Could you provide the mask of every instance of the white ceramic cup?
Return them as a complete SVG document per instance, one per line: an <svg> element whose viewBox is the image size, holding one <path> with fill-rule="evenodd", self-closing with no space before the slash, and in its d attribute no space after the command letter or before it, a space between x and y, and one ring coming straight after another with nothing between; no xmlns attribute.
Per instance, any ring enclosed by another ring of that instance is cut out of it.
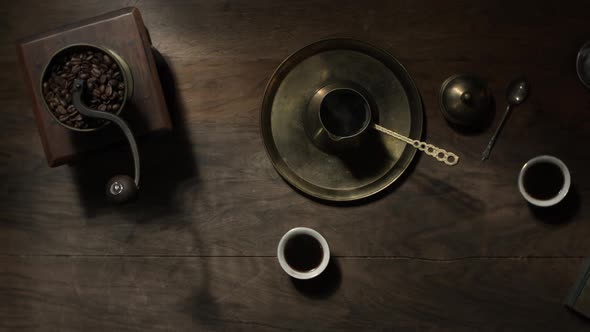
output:
<svg viewBox="0 0 590 332"><path fill-rule="evenodd" d="M555 205L562 201L566 197L571 185L571 178L570 173L566 165L559 159L553 156L545 155L541 155L531 159L526 163L524 165L520 171L518 179L518 187L521 194L528 202L536 206L543 207L547 207ZM524 175L529 168L533 165L542 162L547 162L556 165L562 172L564 179L563 185L557 194L557 195L549 199L543 200L536 199L527 193L524 187L523 181Z"/></svg>
<svg viewBox="0 0 590 332"><path fill-rule="evenodd" d="M277 253L277 258L282 269L290 276L297 279L311 279L321 274L326 268L330 259L330 252L328 244L325 238L319 233L313 229L302 227L298 227L292 229L285 233L278 244ZM303 272L293 269L287 262L285 258L285 245L292 237L303 234L308 235L316 239L321 245L323 252L323 257L321 263L315 268L309 271Z"/></svg>

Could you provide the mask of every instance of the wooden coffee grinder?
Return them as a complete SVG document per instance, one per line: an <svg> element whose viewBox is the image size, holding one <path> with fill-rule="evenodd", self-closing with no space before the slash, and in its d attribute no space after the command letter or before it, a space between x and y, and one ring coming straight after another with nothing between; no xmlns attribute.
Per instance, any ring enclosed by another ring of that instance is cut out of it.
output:
<svg viewBox="0 0 590 332"><path fill-rule="evenodd" d="M89 151L103 148L117 141L120 136L117 131L122 130L131 148L134 162L134 178L124 175L117 175L108 182L106 191L109 198L116 202L126 201L133 197L139 185L140 173L140 161L136 142L133 133L140 135L158 131L166 131L172 128L153 54L151 41L138 9L134 8L126 8L92 18L23 40L18 43L19 57L33 103L33 110L46 157L50 168L70 163ZM116 106L116 110L107 111L90 107L85 97L91 92L86 75L73 77L65 75L67 81L62 88L67 88L67 99L65 104L75 108L84 119L100 119L97 126L76 126L66 123L57 116L43 91L43 82L50 73L53 64L72 52L82 52L86 50L95 50L107 55L115 61L120 70L125 87L122 91L121 103Z"/></svg>

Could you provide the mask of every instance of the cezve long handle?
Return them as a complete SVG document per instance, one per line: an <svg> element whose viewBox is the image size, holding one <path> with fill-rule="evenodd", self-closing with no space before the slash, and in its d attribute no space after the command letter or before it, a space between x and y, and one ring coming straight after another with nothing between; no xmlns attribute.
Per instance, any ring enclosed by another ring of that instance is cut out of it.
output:
<svg viewBox="0 0 590 332"><path fill-rule="evenodd" d="M458 164L459 158L456 154L452 153L428 143L417 140L414 140L390 130L377 124L373 124L372 127L376 130L400 140L425 153L448 165L452 166Z"/></svg>

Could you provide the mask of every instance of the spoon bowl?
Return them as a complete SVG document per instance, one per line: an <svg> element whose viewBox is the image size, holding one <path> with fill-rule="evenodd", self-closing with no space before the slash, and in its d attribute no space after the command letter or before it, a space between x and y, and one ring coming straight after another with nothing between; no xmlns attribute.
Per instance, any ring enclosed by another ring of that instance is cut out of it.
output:
<svg viewBox="0 0 590 332"><path fill-rule="evenodd" d="M515 106L521 104L528 96L530 88L528 82L524 78L520 78L513 81L509 84L507 91L507 100L509 104Z"/></svg>

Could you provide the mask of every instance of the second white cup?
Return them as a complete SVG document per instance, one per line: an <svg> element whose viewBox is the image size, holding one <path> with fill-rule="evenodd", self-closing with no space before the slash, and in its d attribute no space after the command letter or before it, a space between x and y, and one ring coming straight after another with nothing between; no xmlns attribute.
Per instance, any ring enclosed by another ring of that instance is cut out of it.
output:
<svg viewBox="0 0 590 332"><path fill-rule="evenodd" d="M542 155L531 159L524 164L519 174L518 181L518 187L521 194L528 202L536 206L543 207L549 207L557 204L565 198L569 191L571 184L571 178L570 173L566 165L559 159L553 156L546 155Z"/></svg>
<svg viewBox="0 0 590 332"><path fill-rule="evenodd" d="M297 279L311 279L321 274L326 268L330 259L330 252L328 244L325 238L319 233L312 229L304 227L298 227L290 230L281 238L277 250L277 258L282 269L290 276Z"/></svg>

